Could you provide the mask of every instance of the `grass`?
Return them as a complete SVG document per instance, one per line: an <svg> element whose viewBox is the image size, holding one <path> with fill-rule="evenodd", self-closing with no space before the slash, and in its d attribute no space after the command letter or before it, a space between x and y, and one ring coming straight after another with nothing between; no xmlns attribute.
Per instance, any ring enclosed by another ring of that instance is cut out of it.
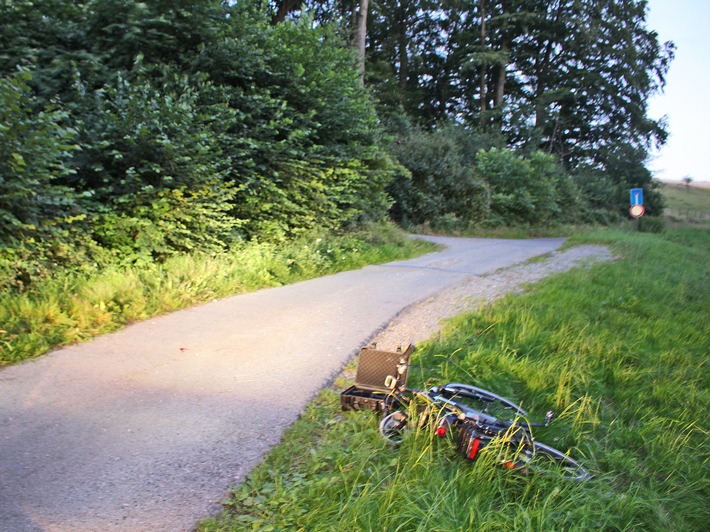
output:
<svg viewBox="0 0 710 532"><path fill-rule="evenodd" d="M178 255L164 263L141 267L108 267L90 276L58 272L52 277L24 292L0 292L0 366L20 362L40 355L55 347L83 341L123 327L129 323L215 299L262 288L281 285L363 266L407 258L433 250L432 244L407 238L390 225L380 225L360 233L337 237L331 236L313 237L281 244L252 243L241 246L219 256Z"/></svg>
<svg viewBox="0 0 710 532"><path fill-rule="evenodd" d="M453 442L437 441L426 431L413 432L397 450L386 445L377 434L377 418L368 412L339 412L339 392L352 382L342 379L320 394L267 457L227 499L223 513L201 524L199 530L588 530L705 530L710 518L710 424L706 415L710 405L710 229L675 228L658 233L612 230L592 232L572 238L573 243L609 244L621 260L556 276L530 287L526 294L505 297L493 305L451 321L442 340L423 344L415 351L409 384L419 386L442 381L463 381L483 386L519 402L529 411L543 416L546 409L555 408L559 415L553 425L535 432L539 440L569 452L596 475L592 481L579 484L544 475L524 476L494 465L490 452L471 464L457 455Z"/></svg>

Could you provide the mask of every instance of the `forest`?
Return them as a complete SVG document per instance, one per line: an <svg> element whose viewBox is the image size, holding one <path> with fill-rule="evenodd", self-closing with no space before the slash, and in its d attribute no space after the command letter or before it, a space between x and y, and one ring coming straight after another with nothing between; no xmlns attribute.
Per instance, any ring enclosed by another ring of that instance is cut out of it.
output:
<svg viewBox="0 0 710 532"><path fill-rule="evenodd" d="M646 0L267 0L71 0L2 0L0 10L0 288L20 290L31 284L35 272L93 264L136 264L161 262L180 253L217 253L243 241L278 242L316 230L345 231L389 217L408 229L425 226L436 231L459 231L474 227L578 223L611 224L627 215L629 188L644 188L647 215L660 215L664 206L646 164L651 149L666 142L665 121L648 117L647 98L661 90L675 49L646 25Z"/></svg>

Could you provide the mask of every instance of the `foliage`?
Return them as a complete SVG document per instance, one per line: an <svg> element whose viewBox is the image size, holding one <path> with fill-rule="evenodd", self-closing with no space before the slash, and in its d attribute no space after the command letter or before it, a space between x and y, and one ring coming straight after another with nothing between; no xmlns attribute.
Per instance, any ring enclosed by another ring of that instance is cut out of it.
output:
<svg viewBox="0 0 710 532"><path fill-rule="evenodd" d="M61 183L74 172L70 160L78 153L77 132L70 124L68 114L54 103L43 106L30 87L32 76L27 70L21 69L16 73L0 80L0 289L22 290L35 281L48 277L57 267L88 268L102 257L101 249L86 235L86 213L80 206L85 198Z"/></svg>
<svg viewBox="0 0 710 532"><path fill-rule="evenodd" d="M67 162L76 147L75 140L76 132L66 125L67 114L55 107L40 107L28 86L32 75L24 69L10 77L0 80L0 240L8 240L26 234L35 234L64 214L71 212L71 195L69 190L59 184L59 179L72 172Z"/></svg>
<svg viewBox="0 0 710 532"><path fill-rule="evenodd" d="M184 3L90 0L73 3L51 0L40 5L22 0L2 5L0 71L10 78L3 82L4 144L2 181L8 189L3 196L1 242L8 245L6 257L24 256L18 275L30 279L49 274L53 266L51 247L69 247L70 262L81 268L81 260L146 265L185 252L219 252L244 239L280 240L320 228L342 229L385 218L390 202L385 191L388 181L403 170L387 151L372 99L360 84L352 50L332 27L312 25L306 20L272 26L266 13L253 2L225 3L215 0L193 0ZM19 64L27 64L31 74L14 75ZM43 233L30 235L23 229L36 229L44 218Z"/></svg>
<svg viewBox="0 0 710 532"><path fill-rule="evenodd" d="M494 149L478 153L476 164L477 173L491 185L491 211L493 224L543 224L555 221L574 222L575 211L579 209L581 202L579 195L571 179L552 156L538 151L533 152L527 157L522 157L507 149Z"/></svg>
<svg viewBox="0 0 710 532"><path fill-rule="evenodd" d="M276 27L248 18L239 10L233 18L233 32L240 37L224 41L219 47L203 51L200 62L215 82L231 88L230 105L238 115L224 141L231 156L232 177L241 187L237 210L249 235L269 235L274 237L307 230L317 225L342 226L365 220L382 219L389 205L383 189L399 168L383 148L382 133L374 111L374 104L359 83L351 52L329 27L311 27L307 21L280 24ZM235 56L250 58L237 63L230 59Z"/></svg>
<svg viewBox="0 0 710 532"><path fill-rule="evenodd" d="M628 144L614 146L613 150L606 153L604 157L604 168L606 173L621 190L620 194L615 203L622 206L620 212L625 214L627 205L626 199L631 188L644 188L644 205L648 214L654 216L662 214L664 206L664 202L658 182L653 180L651 172L646 168L647 156L645 150Z"/></svg>
<svg viewBox="0 0 710 532"><path fill-rule="evenodd" d="M588 209L584 196L572 178L553 156L537 150L527 153L495 146L502 144L496 137L452 125L441 127L430 132L400 124L398 136L390 149L410 173L411 177L403 176L392 183L390 190L395 201L393 215L405 225L430 225L433 230L454 231L468 230L477 225L495 226L520 224L531 226L540 226L588 221Z"/></svg>
<svg viewBox="0 0 710 532"><path fill-rule="evenodd" d="M188 251L217 251L227 246L237 222L230 214L237 188L225 179L227 171L219 141L219 127L227 112L224 105L200 106L198 91L189 86L186 80L178 78L160 92L146 83L131 83L120 78L116 87L107 87L94 100L96 105L90 121L83 127L84 143L83 157L76 159L77 173L70 182L76 190L90 195L97 222L93 227L96 241L128 261L162 259L173 253Z"/></svg>
<svg viewBox="0 0 710 532"><path fill-rule="evenodd" d="M365 265L404 259L430 251L433 245L408 238L392 226L383 224L342 235L321 231L315 234L281 243L252 242L233 245L230 249L217 254L185 253L167 258L162 264L112 265L81 271L71 269L55 270L51 278L39 279L20 292L9 289L5 268L13 268L16 257L0 257L0 366L18 362L41 354L55 347L89 339L97 335L116 330L131 322L223 297L267 287L277 286L331 273L359 268Z"/></svg>
<svg viewBox="0 0 710 532"><path fill-rule="evenodd" d="M16 289L51 273L55 264L91 270L94 264L158 263L182 252L218 253L242 240L280 241L324 227L338 230L385 218L388 213L408 225L426 225L442 231L470 230L477 225L612 222L625 216L627 188L644 187L648 214L659 215L664 206L645 165L648 145L665 139L664 123L646 117L646 98L661 88L673 50L646 27L644 2L538 1L383 1L371 4L367 86L363 88L352 46L353 2L341 0L283 2L191 0L177 4L161 0L48 0L41 3L19 0L0 5L0 69L3 104L2 190L0 240L7 263L17 258Z"/></svg>
<svg viewBox="0 0 710 532"><path fill-rule="evenodd" d="M416 225L430 223L434 229L452 230L461 229L484 220L488 217L489 201L488 186L475 174L473 166L466 160L469 156L460 141L460 136L455 125L447 128L438 129L431 133L415 129L392 144L391 151L407 169L411 177L404 176L393 183L390 189L396 204L395 217L406 225Z"/></svg>
<svg viewBox="0 0 710 532"><path fill-rule="evenodd" d="M451 321L442 340L418 346L409 376L412 386L425 386L444 381L472 382L521 402L526 410L542 415L552 407L559 415L550 427L533 429L538 440L570 452L595 474L594 480L579 484L550 475L524 475L493 465L493 457L484 453L473 463L462 459L451 440L442 441L423 431L413 431L399 449L386 445L377 433L377 417L368 412L339 413L339 391L353 383L341 378L335 390L325 390L283 437L281 441L225 502L225 512L199 525L199 531L293 529L339 530L384 529L446 530L471 529L585 529L703 530L708 518L708 422L704 414L710 404L708 373L697 369L704 366L710 344L709 320L710 286L706 281L710 232L684 229L661 234L604 231L575 238L573 242L611 245L621 260L559 275L531 288L528 294L510 296L497 303Z"/></svg>
<svg viewBox="0 0 710 532"><path fill-rule="evenodd" d="M505 136L510 147L531 152L538 149L555 156L570 171L581 177L595 175L596 170L606 174L616 192L615 204L596 205L584 214L596 220L615 219L623 209L622 192L631 177L626 170L620 173L614 161L620 152L635 152L632 165L644 166L646 153L653 144L664 144L667 134L665 121L648 117L648 98L663 89L667 72L674 53L674 43L660 43L657 34L647 26L647 0L612 1L564 0L558 2L510 0L451 0L442 2L383 0L372 4L369 37L367 80L380 102L379 110L385 118L401 110L426 128L435 128L450 120L482 132L494 127ZM336 0L275 3L290 4L292 16L309 12L323 22L337 19L347 27L350 13L345 2ZM663 210L652 187L645 187L653 215ZM597 189L597 183L591 183L588 188Z"/></svg>
<svg viewBox="0 0 710 532"><path fill-rule="evenodd" d="M550 150L570 166L596 157L597 150L620 143L630 143L638 148L666 138L664 123L647 118L647 97L662 88L673 50L672 43L659 44L657 34L646 27L646 2L642 0L624 2L563 0L558 3L478 0L435 2L422 0L415 2L382 1L375 4L371 35L371 62L374 68L372 81L389 102L402 101L413 116L421 115L427 124L453 118L468 124L496 124L514 142Z"/></svg>

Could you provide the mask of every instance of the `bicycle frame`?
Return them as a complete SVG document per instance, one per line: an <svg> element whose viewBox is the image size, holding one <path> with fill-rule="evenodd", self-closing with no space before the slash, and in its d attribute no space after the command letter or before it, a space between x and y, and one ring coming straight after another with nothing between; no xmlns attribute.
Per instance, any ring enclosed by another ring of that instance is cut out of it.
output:
<svg viewBox="0 0 710 532"><path fill-rule="evenodd" d="M452 383L433 387L426 391L414 389L388 382L392 392L379 428L382 435L387 441L395 444L400 443L409 424L409 415L401 410L389 410L392 405L409 406L419 400L423 404L420 428L431 423L431 417L435 416L434 433L443 438L455 428L459 428L458 447L464 457L475 461L479 451L495 438L504 439L507 445L518 449L513 460L504 460L505 467L527 471L537 469L533 464L535 459L544 456L561 466L567 478L575 480L589 480L591 476L584 467L564 453L534 440L530 427L549 425L555 413L550 410L546 415L544 423L532 423L527 420L527 412L519 406L505 398L481 388L461 383ZM488 408L488 404L497 404L512 414L512 418L504 420L483 411ZM471 399L486 405L482 411L463 403L462 399Z"/></svg>

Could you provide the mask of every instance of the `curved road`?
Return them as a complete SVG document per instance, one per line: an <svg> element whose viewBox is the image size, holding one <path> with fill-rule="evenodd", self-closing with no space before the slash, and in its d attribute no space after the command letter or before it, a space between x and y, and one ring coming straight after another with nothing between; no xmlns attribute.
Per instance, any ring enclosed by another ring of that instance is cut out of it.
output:
<svg viewBox="0 0 710 532"><path fill-rule="evenodd" d="M370 267L286 286L232 297L143 322L90 342L61 349L39 359L0 371L0 531L88 531L92 530L169 531L189 530L197 521L213 513L231 483L239 483L321 388L328 384L354 354L401 310L447 287L557 249L563 239L509 240L430 238L448 248L416 259Z"/></svg>

